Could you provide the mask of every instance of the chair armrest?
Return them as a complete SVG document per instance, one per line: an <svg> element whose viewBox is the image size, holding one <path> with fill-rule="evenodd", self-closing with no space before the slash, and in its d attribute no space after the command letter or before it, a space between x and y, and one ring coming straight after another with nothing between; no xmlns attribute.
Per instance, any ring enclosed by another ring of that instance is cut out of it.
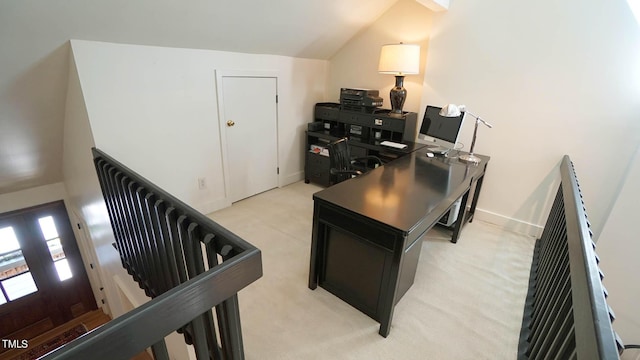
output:
<svg viewBox="0 0 640 360"><path fill-rule="evenodd" d="M379 165L383 165L383 163L381 159L376 156L370 155L369 156L359 157L358 157L352 160L360 161L363 160L373 160L379 164Z"/></svg>
<svg viewBox="0 0 640 360"><path fill-rule="evenodd" d="M334 175L337 174L349 174L358 176L363 174L362 173L362 172L358 170L340 170L333 168L330 169L330 174Z"/></svg>

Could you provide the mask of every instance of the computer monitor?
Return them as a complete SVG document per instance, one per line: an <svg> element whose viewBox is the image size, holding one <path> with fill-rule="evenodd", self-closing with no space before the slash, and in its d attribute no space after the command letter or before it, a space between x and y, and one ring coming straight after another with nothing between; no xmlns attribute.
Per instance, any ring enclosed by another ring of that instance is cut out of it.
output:
<svg viewBox="0 0 640 360"><path fill-rule="evenodd" d="M456 117L446 117L439 114L441 108L428 105L426 108L418 136L418 142L424 143L433 146L428 149L432 152L444 153L455 147L463 123L464 113Z"/></svg>

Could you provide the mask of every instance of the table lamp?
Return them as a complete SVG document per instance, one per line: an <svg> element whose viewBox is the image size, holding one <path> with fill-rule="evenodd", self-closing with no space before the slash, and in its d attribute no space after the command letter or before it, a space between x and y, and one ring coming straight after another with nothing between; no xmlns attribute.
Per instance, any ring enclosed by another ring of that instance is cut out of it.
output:
<svg viewBox="0 0 640 360"><path fill-rule="evenodd" d="M487 122L479 117L470 112L466 111L466 105L461 105L449 104L444 106L439 113L441 116L450 117L455 117L460 116L461 113L464 112L476 118L475 126L470 149L469 154L464 154L459 156L459 160L463 162L468 163L478 164L481 160L480 158L474 155L474 150L476 139L478 127L479 123L482 123L488 127L492 129L492 125Z"/></svg>
<svg viewBox="0 0 640 360"><path fill-rule="evenodd" d="M407 90L403 87L404 75L419 74L420 47L419 45L399 43L401 44L393 44L383 45L381 50L379 64L379 73L384 74L390 74L395 75L396 81L395 85L390 92L390 98L392 109L389 115L395 117L403 117L403 113L402 108L406 98Z"/></svg>

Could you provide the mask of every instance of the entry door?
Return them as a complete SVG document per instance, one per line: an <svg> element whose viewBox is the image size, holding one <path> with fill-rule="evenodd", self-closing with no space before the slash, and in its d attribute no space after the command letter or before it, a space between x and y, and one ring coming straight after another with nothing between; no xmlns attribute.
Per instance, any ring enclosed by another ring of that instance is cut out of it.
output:
<svg viewBox="0 0 640 360"><path fill-rule="evenodd" d="M0 336L4 337L19 330L25 340L49 329L60 325L86 312L97 308L95 301L63 202L61 201L0 215Z"/></svg>
<svg viewBox="0 0 640 360"><path fill-rule="evenodd" d="M277 130L276 77L258 77L222 76L222 84L224 116L222 120L223 134L226 138L229 178L228 191L231 203L274 188L278 186L277 139Z"/></svg>

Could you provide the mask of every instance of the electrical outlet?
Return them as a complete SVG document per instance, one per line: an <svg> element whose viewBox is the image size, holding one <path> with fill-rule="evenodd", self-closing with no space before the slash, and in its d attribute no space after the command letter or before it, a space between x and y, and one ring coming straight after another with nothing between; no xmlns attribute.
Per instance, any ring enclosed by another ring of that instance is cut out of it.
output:
<svg viewBox="0 0 640 360"><path fill-rule="evenodd" d="M198 183L198 188L201 190L206 189L206 178L204 177L200 177L197 179Z"/></svg>

